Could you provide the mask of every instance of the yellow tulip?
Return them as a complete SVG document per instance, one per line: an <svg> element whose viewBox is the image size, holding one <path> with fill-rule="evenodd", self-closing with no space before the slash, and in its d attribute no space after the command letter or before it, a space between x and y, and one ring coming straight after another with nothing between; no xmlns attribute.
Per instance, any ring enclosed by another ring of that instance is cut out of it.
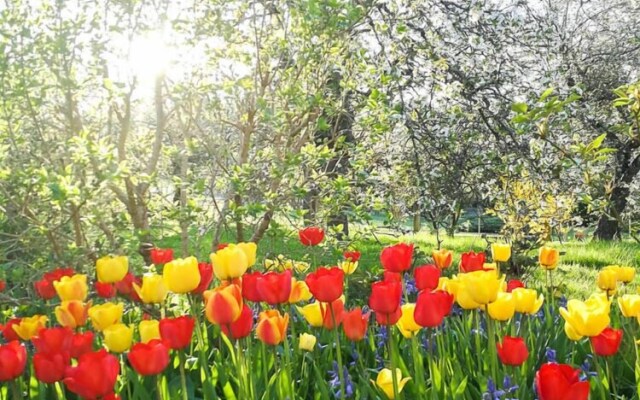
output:
<svg viewBox="0 0 640 400"><path fill-rule="evenodd" d="M22 318L19 324L13 325L13 329L20 338L24 340L29 340L38 334L41 329L44 328L48 320L47 316L41 315L34 315L34 316Z"/></svg>
<svg viewBox="0 0 640 400"><path fill-rule="evenodd" d="M240 247L232 245L230 245L210 255L212 266L216 277L221 280L228 280L240 277L245 273L249 265L249 261L245 252Z"/></svg>
<svg viewBox="0 0 640 400"><path fill-rule="evenodd" d="M253 266L256 262L257 245L253 242L242 242L235 245L243 251L246 257L247 261L249 267ZM233 247L233 244L228 245Z"/></svg>
<svg viewBox="0 0 640 400"><path fill-rule="evenodd" d="M124 308L122 303L113 304L115 303L108 302L103 304L92 306L88 311L89 317L91 320L95 330L102 331L112 325L119 323L121 320Z"/></svg>
<svg viewBox="0 0 640 400"><path fill-rule="evenodd" d="M506 321L513 317L515 310L515 301L512 293L508 293L500 292L495 302L488 304L488 313L492 319L500 321Z"/></svg>
<svg viewBox="0 0 640 400"><path fill-rule="evenodd" d="M523 288L515 288L512 292L514 298L515 306L515 310L520 313L527 314L534 314L538 312L542 305L544 301L544 297L541 293L538 297L537 291L533 289Z"/></svg>
<svg viewBox="0 0 640 400"><path fill-rule="evenodd" d="M127 351L131 347L133 339L133 329L125 324L118 323L110 326L103 331L104 339L104 343L110 352L121 353Z"/></svg>
<svg viewBox="0 0 640 400"><path fill-rule="evenodd" d="M615 272L617 280L624 283L629 283L634 279L635 275L635 269L632 267L626 267L615 265L606 266L603 270L610 270Z"/></svg>
<svg viewBox="0 0 640 400"><path fill-rule="evenodd" d="M608 294L606 295L612 295L615 293L617 286L617 272L612 269L607 269L605 268L598 273L597 280L597 286L602 290Z"/></svg>
<svg viewBox="0 0 640 400"><path fill-rule="evenodd" d="M350 275L353 274L358 267L358 261L352 262L348 260L344 260L340 265L342 269L346 275Z"/></svg>
<svg viewBox="0 0 640 400"><path fill-rule="evenodd" d="M507 262L511 257L511 244L496 243L491 244L492 258L494 262Z"/></svg>
<svg viewBox="0 0 640 400"><path fill-rule="evenodd" d="M299 281L295 278L292 278L292 283L291 290L288 302L291 304L297 303L303 301L308 301L312 296L312 295L305 281Z"/></svg>
<svg viewBox="0 0 640 400"><path fill-rule="evenodd" d="M640 295L636 294L627 294L618 298L618 305L624 317L640 317Z"/></svg>
<svg viewBox="0 0 640 400"><path fill-rule="evenodd" d="M393 377L391 369L383 368L379 373L375 382L371 381L373 383L384 392L388 399L395 399L393 384ZM397 391L400 393L407 382L411 379L410 377L402 378L402 371L398 368L396 368Z"/></svg>
<svg viewBox="0 0 640 400"><path fill-rule="evenodd" d="M396 324L402 334L406 338L410 338L416 335L422 327L415 322L414 315L416 304L414 303L407 303L401 306L402 315Z"/></svg>
<svg viewBox="0 0 640 400"><path fill-rule="evenodd" d="M99 282L108 283L113 283L121 281L126 275L128 271L128 258L125 256L109 257L111 256L104 256L96 261L96 269Z"/></svg>
<svg viewBox="0 0 640 400"><path fill-rule="evenodd" d="M458 279L465 285L458 290L458 296L460 296L463 289L467 292L469 296L474 302L482 305L491 303L495 301L502 286L503 280L499 278L494 271L484 271L480 270L459 275Z"/></svg>
<svg viewBox="0 0 640 400"><path fill-rule="evenodd" d="M317 340L316 336L312 335L313 334L302 333L299 337L299 349L302 350L312 352L316 344Z"/></svg>
<svg viewBox="0 0 640 400"><path fill-rule="evenodd" d="M168 289L172 292L181 294L190 292L198 287L200 280L200 273L198 267L198 261L194 256L186 258L173 260L165 264L163 271L163 278Z"/></svg>
<svg viewBox="0 0 640 400"><path fill-rule="evenodd" d="M162 276L155 274L150 275L144 275L142 279L142 288L135 283L132 284L135 290L144 303L148 304L153 303L159 304L164 302L168 293L168 289Z"/></svg>
<svg viewBox="0 0 640 400"><path fill-rule="evenodd" d="M53 283L55 289L59 297L63 301L69 301L73 300L84 301L86 298L88 293L87 276L83 274L77 274L70 277L66 276L62 277L60 280Z"/></svg>
<svg viewBox="0 0 640 400"><path fill-rule="evenodd" d="M591 337L599 335L610 323L609 311L610 309L610 303L601 297L597 296L593 296L583 302L575 299L569 300L567 304L567 308L561 307L560 314L573 330L576 336L584 336ZM565 331L568 329L565 326Z"/></svg>
<svg viewBox="0 0 640 400"><path fill-rule="evenodd" d="M88 310L91 306L90 303L85 305L82 301L73 300L71 301L63 301L60 306L56 307L54 312L58 323L62 326L74 329L85 324L88 316Z"/></svg>
<svg viewBox="0 0 640 400"><path fill-rule="evenodd" d="M483 265L483 269L488 270L495 270L497 273L497 263L493 262L495 263L484 263Z"/></svg>
<svg viewBox="0 0 640 400"><path fill-rule="evenodd" d="M454 295L455 300L462 309L468 310L472 310L480 308L481 304L474 301L466 287L466 283L457 279L453 279L455 280L450 280L447 284L447 290L449 293Z"/></svg>
<svg viewBox="0 0 640 400"><path fill-rule="evenodd" d="M317 301L306 305L303 307L296 307L297 309L302 315L309 324L313 327L323 327L323 315L320 302Z"/></svg>
<svg viewBox="0 0 640 400"><path fill-rule="evenodd" d="M139 324L140 341L143 343L147 343L152 340L161 338L159 328L159 320L142 320Z"/></svg>
<svg viewBox="0 0 640 400"><path fill-rule="evenodd" d="M308 262L296 261L294 261L293 264L293 268L299 273L303 273L307 271L309 269L310 265Z"/></svg>
<svg viewBox="0 0 640 400"><path fill-rule="evenodd" d="M559 250L550 247L544 246L539 249L539 262L542 267L546 270L552 270L556 268L559 260Z"/></svg>
<svg viewBox="0 0 640 400"><path fill-rule="evenodd" d="M567 322L565 322L564 327L565 333L570 340L575 341L581 340L584 336L579 335L572 326Z"/></svg>

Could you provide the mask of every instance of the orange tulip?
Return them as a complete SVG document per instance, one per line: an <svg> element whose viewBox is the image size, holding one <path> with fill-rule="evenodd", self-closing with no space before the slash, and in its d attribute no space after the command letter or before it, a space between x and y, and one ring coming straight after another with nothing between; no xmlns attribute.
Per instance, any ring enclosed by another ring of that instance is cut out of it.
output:
<svg viewBox="0 0 640 400"><path fill-rule="evenodd" d="M542 267L547 270L551 270L555 269L559 260L559 250L550 247L544 246L539 249L539 262Z"/></svg>
<svg viewBox="0 0 640 400"><path fill-rule="evenodd" d="M432 257L436 266L441 270L448 268L452 263L452 252L448 250L444 249L440 249L432 252Z"/></svg>
<svg viewBox="0 0 640 400"><path fill-rule="evenodd" d="M243 307L243 301L240 286L236 284L231 284L226 286L217 288L213 290L207 291L204 294L206 301L206 307L205 311L207 319L212 323L217 324L230 324L235 321L240 317Z"/></svg>
<svg viewBox="0 0 640 400"><path fill-rule="evenodd" d="M308 301L312 296L312 295L305 281L299 281L295 279L297 278L292 278L291 292L290 293L288 303L293 304L303 301Z"/></svg>
<svg viewBox="0 0 640 400"><path fill-rule="evenodd" d="M85 325L88 317L88 310L91 306L91 303L85 304L81 301L77 300L73 300L69 301L63 301L60 306L55 307L55 315L57 320L60 325L73 329Z"/></svg>
<svg viewBox="0 0 640 400"><path fill-rule="evenodd" d="M287 314L281 315L279 311L275 310L266 310L268 311L261 312L259 316L259 321L256 330L256 334L259 340L268 345L276 345L280 343L284 340L287 330L289 319L289 315Z"/></svg>

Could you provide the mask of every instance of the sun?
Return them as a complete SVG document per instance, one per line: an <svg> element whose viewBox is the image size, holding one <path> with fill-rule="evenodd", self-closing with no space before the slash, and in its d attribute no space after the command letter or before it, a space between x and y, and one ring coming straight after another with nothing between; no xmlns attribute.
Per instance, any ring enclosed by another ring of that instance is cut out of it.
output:
<svg viewBox="0 0 640 400"><path fill-rule="evenodd" d="M171 64L175 53L171 47L167 45L166 35L159 31L153 31L136 37L131 41L128 62L131 73L135 76L136 80L145 86L154 82L157 77L166 73Z"/></svg>

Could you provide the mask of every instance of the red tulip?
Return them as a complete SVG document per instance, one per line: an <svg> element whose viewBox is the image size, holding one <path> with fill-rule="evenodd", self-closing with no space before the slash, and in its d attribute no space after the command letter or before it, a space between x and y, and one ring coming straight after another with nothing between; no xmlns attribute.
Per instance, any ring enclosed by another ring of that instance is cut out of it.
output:
<svg viewBox="0 0 640 400"><path fill-rule="evenodd" d="M156 375L162 373L169 363L169 350L163 341L158 339L154 339L146 343L137 343L133 345L128 354L127 357L132 367L138 374L143 376Z"/></svg>
<svg viewBox="0 0 640 400"><path fill-rule="evenodd" d="M244 299L249 301L256 302L262 302L262 297L261 297L257 287L258 281L262 276L262 272L257 271L245 273L242 277L242 294Z"/></svg>
<svg viewBox="0 0 640 400"><path fill-rule="evenodd" d="M590 386L588 381L580 381L581 369L575 369L569 365L553 363L547 363L542 365L536 374L535 381L536 392L539 400L588 400Z"/></svg>
<svg viewBox="0 0 640 400"><path fill-rule="evenodd" d="M63 381L68 389L79 396L88 399L95 399L112 394L120 371L118 358L103 349L96 352L85 353L80 357L76 366L66 368L65 377Z"/></svg>
<svg viewBox="0 0 640 400"><path fill-rule="evenodd" d="M216 247L217 250L221 250L229 246L229 243L219 243Z"/></svg>
<svg viewBox="0 0 640 400"><path fill-rule="evenodd" d="M523 288L526 286L525 285L522 281L515 279L511 279L513 280L509 280L507 284L507 292L512 292L514 289L519 288Z"/></svg>
<svg viewBox="0 0 640 400"><path fill-rule="evenodd" d="M388 314L396 312L399 308L402 291L402 285L398 282L390 282L381 281L377 282L374 282L371 286L372 291L369 300L369 307L377 313Z"/></svg>
<svg viewBox="0 0 640 400"><path fill-rule="evenodd" d="M441 290L432 292L422 291L418 296L414 313L414 319L417 324L424 327L436 327L441 325L444 319L450 312L454 299L453 295Z"/></svg>
<svg viewBox="0 0 640 400"><path fill-rule="evenodd" d="M36 379L41 382L50 384L64 380L66 368L70 365L70 357L68 353L46 353L38 352L33 357L33 365Z"/></svg>
<svg viewBox="0 0 640 400"><path fill-rule="evenodd" d="M380 254L380 260L384 269L388 271L402 273L410 268L413 261L414 244L410 244L400 243L395 245L385 247Z"/></svg>
<svg viewBox="0 0 640 400"><path fill-rule="evenodd" d="M354 251L345 251L343 254L344 259L348 261L355 262L359 261L361 254L359 251Z"/></svg>
<svg viewBox="0 0 640 400"><path fill-rule="evenodd" d="M96 292L99 297L107 299L115 297L117 293L115 285L110 283L105 283L97 281L96 281L94 285Z"/></svg>
<svg viewBox="0 0 640 400"><path fill-rule="evenodd" d="M360 307L357 307L351 311L344 312L342 316L342 321L343 329L347 338L352 341L358 341L363 339L366 333L370 316L370 312L368 312L363 315Z"/></svg>
<svg viewBox="0 0 640 400"><path fill-rule="evenodd" d="M322 242L324 238L324 229L317 227L307 227L300 230L299 235L300 242L305 246L315 246Z"/></svg>
<svg viewBox="0 0 640 400"><path fill-rule="evenodd" d="M37 295L41 298L45 300L50 300L56 296L56 292L52 282L45 279L40 280L35 282L34 287Z"/></svg>
<svg viewBox="0 0 640 400"><path fill-rule="evenodd" d="M233 339L240 339L249 336L252 330L253 326L253 314L250 308L244 303L242 311L239 318L235 321L230 324L226 325L220 325L221 329L225 335Z"/></svg>
<svg viewBox="0 0 640 400"><path fill-rule="evenodd" d="M6 281L1 279L0 280L0 292L4 291L6 287Z"/></svg>
<svg viewBox="0 0 640 400"><path fill-rule="evenodd" d="M43 279L44 279L52 283L56 281L58 281L62 279L62 277L67 276L71 277L72 276L76 273L74 269L72 268L57 268L52 271L48 272L43 275Z"/></svg>
<svg viewBox="0 0 640 400"><path fill-rule="evenodd" d="M142 287L142 282L141 278L134 275L129 271L121 281L115 283L116 290L120 295L128 297L132 300L137 302L141 302L141 298L139 296L133 286L134 283L139 286Z"/></svg>
<svg viewBox="0 0 640 400"><path fill-rule="evenodd" d="M195 324L195 320L189 316L183 316L175 318L164 318L160 320L159 327L161 338L166 341L166 342L171 349L178 350L185 348L190 344Z"/></svg>
<svg viewBox="0 0 640 400"><path fill-rule="evenodd" d="M330 303L321 303L321 308L323 315L323 327L328 330L331 330L335 328L339 327L342 321L344 310L344 303L342 299L338 298L338 299Z"/></svg>
<svg viewBox="0 0 640 400"><path fill-rule="evenodd" d="M471 251L461 255L460 272L466 273L481 270L484 268L485 258L485 252L476 253Z"/></svg>
<svg viewBox="0 0 640 400"><path fill-rule="evenodd" d="M205 309L205 314L207 318L211 323L219 325L227 325L237 320L241 315L243 308L243 301L240 286L236 284L229 284L206 292L204 296L206 300Z"/></svg>
<svg viewBox="0 0 640 400"><path fill-rule="evenodd" d="M16 326L20 324L21 320L21 318L11 318L7 323L2 329L2 334L4 338L7 342L15 341L19 341L21 339L20 338L17 334L13 328L13 326Z"/></svg>
<svg viewBox="0 0 640 400"><path fill-rule="evenodd" d="M77 333L73 335L71 340L72 344L70 351L71 357L75 359L79 359L83 354L89 353L93 351L93 345L94 335L91 331L87 331L83 333Z"/></svg>
<svg viewBox="0 0 640 400"><path fill-rule="evenodd" d="M598 336L590 337L591 344L592 344L595 354L601 356L611 356L616 354L620 346L623 334L623 330L614 329L610 327L606 327Z"/></svg>
<svg viewBox="0 0 640 400"><path fill-rule="evenodd" d="M400 306L394 312L390 313L384 313L376 312L375 315L377 323L381 325L394 325L398 322L402 315L402 310Z"/></svg>
<svg viewBox="0 0 640 400"><path fill-rule="evenodd" d="M289 296L291 291L291 277L292 273L291 270L285 270L283 273L271 272L266 273L259 277L257 281L257 289L261 299L265 302L271 305L275 305L284 303L288 303Z"/></svg>
<svg viewBox="0 0 640 400"><path fill-rule="evenodd" d="M502 343L497 343L496 346L499 359L505 365L516 366L520 366L527 360L529 353L525 341L520 337L504 336Z"/></svg>
<svg viewBox="0 0 640 400"><path fill-rule="evenodd" d="M64 353L69 354L73 343L73 332L71 329L62 327L54 327L52 328L44 328L39 331L37 336L32 338L32 342L38 352L51 354L54 353Z"/></svg>
<svg viewBox="0 0 640 400"><path fill-rule="evenodd" d="M415 282L416 286L420 291L425 290L433 290L438 287L439 279L441 275L441 270L434 265L430 264L431 265L425 265L415 268L414 273Z"/></svg>
<svg viewBox="0 0 640 400"><path fill-rule="evenodd" d="M402 282L402 275L399 273L388 271L384 271L383 274L383 281L388 282Z"/></svg>
<svg viewBox="0 0 640 400"><path fill-rule="evenodd" d="M27 360L27 355L25 347L21 345L19 341L15 340L8 343L9 344L0 345L0 382L9 381L14 380L22 374L25 368Z"/></svg>
<svg viewBox="0 0 640 400"><path fill-rule="evenodd" d="M122 400L120 396L119 396L114 393L110 393L102 398L102 400Z"/></svg>
<svg viewBox="0 0 640 400"><path fill-rule="evenodd" d="M344 271L340 268L337 267L327 268L322 267L317 269L316 271L307 275L305 281L308 286L310 291L318 301L328 303L337 300L343 294L344 275Z"/></svg>
<svg viewBox="0 0 640 400"><path fill-rule="evenodd" d="M200 282L197 288L192 291L192 292L197 294L201 294L208 289L213 279L213 269L211 263L203 262L198 263L198 267L200 275Z"/></svg>
<svg viewBox="0 0 640 400"><path fill-rule="evenodd" d="M167 248L169 249L153 248L150 252L150 256L152 263L156 265L160 264L164 264L169 262L173 260L173 249Z"/></svg>

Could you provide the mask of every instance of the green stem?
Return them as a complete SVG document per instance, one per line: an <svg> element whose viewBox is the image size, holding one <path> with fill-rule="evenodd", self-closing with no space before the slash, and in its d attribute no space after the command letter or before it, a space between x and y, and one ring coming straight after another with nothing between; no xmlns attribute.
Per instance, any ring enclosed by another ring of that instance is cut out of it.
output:
<svg viewBox="0 0 640 400"><path fill-rule="evenodd" d="M253 378L252 369L253 371L252 358L252 341L250 337L244 339L247 343L247 358L248 372L247 377L249 381L249 389L250 391L249 396L251 399L255 398L256 392L255 385L255 381Z"/></svg>
<svg viewBox="0 0 640 400"><path fill-rule="evenodd" d="M614 377L611 373L610 367L610 363L608 358L605 358L605 364L608 380L615 399L618 399L617 388L616 389L615 379Z"/></svg>
<svg viewBox="0 0 640 400"><path fill-rule="evenodd" d="M593 357L594 362L598 376L602 376L603 371L601 367L599 362L599 358L596 354L593 348L593 345L591 345ZM598 383L597 381L597 386L600 388L601 396L600 398L604 400L608 398L606 394L606 392L604 386L600 380Z"/></svg>
<svg viewBox="0 0 640 400"><path fill-rule="evenodd" d="M264 342L261 342L261 351L262 363L263 371L264 385L266 398L269 398L269 387L268 383L269 381L268 374L267 355L266 350L266 346Z"/></svg>
<svg viewBox="0 0 640 400"><path fill-rule="evenodd" d="M419 396L423 396L425 392L426 386L424 379L424 371L423 360L418 350L417 336L413 335L411 339L411 343L413 356L414 365L416 381L418 388L418 392Z"/></svg>
<svg viewBox="0 0 640 400"><path fill-rule="evenodd" d="M338 367L338 373L340 381L340 387L341 399L344 400L345 398L345 382L344 377L343 364L341 352L340 337L340 333L336 323L335 315L332 304L329 302L328 306L330 310L333 323L333 328L335 336Z"/></svg>
<svg viewBox="0 0 640 400"><path fill-rule="evenodd" d="M205 374L205 382L202 382L205 394L205 398L210 399L216 399L215 389L211 386L213 382L208 364L208 358L205 352L205 342L204 335L202 331L203 326L200 321L199 314L199 310L196 302L189 293L188 297L191 313L195 321L195 327L197 342L197 347L199 351L199 363Z"/></svg>
<svg viewBox="0 0 640 400"><path fill-rule="evenodd" d="M494 322L490 316L486 312L487 330L488 341L489 351L489 359L490 373L495 382L497 380L496 367L496 340L494 330Z"/></svg>
<svg viewBox="0 0 640 400"><path fill-rule="evenodd" d="M162 376L162 374L159 374L155 376L156 390L156 396L157 400L163 400L162 386L161 382Z"/></svg>
<svg viewBox="0 0 640 400"><path fill-rule="evenodd" d="M54 390L56 393L57 398L60 400L66 400L65 390L63 386L58 382L56 382L54 386Z"/></svg>
<svg viewBox="0 0 640 400"><path fill-rule="evenodd" d="M395 346L393 338L393 325L387 325L388 333L388 340L389 346L390 360L392 375L392 379L394 395L394 399L398 399L399 397L397 377L396 368L395 350Z"/></svg>
<svg viewBox="0 0 640 400"><path fill-rule="evenodd" d="M186 380L185 367L186 359L184 350L179 350L179 362L180 378L182 393L182 399L184 400L188 400L187 387Z"/></svg>
<svg viewBox="0 0 640 400"><path fill-rule="evenodd" d="M22 400L23 398L21 391L19 387L17 379L13 379L9 384L11 389L13 400Z"/></svg>
<svg viewBox="0 0 640 400"><path fill-rule="evenodd" d="M242 364L243 357L242 356L242 350L240 340L236 340L236 353L237 351L236 360L236 370L238 375L239 393L239 398L242 399L246 398L247 392L245 388L245 382Z"/></svg>

